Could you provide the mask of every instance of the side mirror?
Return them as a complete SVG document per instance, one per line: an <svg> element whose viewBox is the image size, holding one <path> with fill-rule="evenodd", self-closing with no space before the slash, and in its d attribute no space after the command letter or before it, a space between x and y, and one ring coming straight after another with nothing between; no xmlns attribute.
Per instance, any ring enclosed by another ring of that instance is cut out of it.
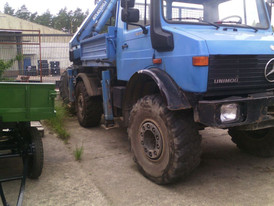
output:
<svg viewBox="0 0 274 206"><path fill-rule="evenodd" d="M139 11L140 10L131 8L129 9L122 9L122 21L128 23L135 23L139 21Z"/></svg>
<svg viewBox="0 0 274 206"><path fill-rule="evenodd" d="M121 7L124 8L129 8L134 7L135 3L135 0L121 0Z"/></svg>

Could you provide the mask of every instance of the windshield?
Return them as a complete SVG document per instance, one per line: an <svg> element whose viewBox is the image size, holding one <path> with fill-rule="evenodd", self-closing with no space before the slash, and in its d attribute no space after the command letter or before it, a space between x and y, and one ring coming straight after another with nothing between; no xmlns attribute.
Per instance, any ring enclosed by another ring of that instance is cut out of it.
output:
<svg viewBox="0 0 274 206"><path fill-rule="evenodd" d="M265 1L263 0L200 0L163 0L163 13L164 17L167 21L171 23L197 24L207 24L211 23L218 25L223 25L237 27L251 27L265 29L269 28L268 21L265 9Z"/></svg>

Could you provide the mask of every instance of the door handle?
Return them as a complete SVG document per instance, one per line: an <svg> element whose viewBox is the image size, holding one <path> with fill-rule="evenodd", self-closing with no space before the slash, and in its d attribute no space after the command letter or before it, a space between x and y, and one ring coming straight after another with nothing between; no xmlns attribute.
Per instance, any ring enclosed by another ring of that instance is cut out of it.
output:
<svg viewBox="0 0 274 206"><path fill-rule="evenodd" d="M122 45L122 49L128 48L128 44L126 43Z"/></svg>

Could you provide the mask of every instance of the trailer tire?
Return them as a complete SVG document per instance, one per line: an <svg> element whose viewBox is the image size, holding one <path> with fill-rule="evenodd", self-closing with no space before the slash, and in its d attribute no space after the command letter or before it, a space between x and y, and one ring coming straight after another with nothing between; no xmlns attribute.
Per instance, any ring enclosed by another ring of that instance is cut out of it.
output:
<svg viewBox="0 0 274 206"><path fill-rule="evenodd" d="M69 95L68 84L69 80L67 71L64 71L61 76L60 79L59 92L60 90L60 96L62 99L64 103L68 104L69 102Z"/></svg>
<svg viewBox="0 0 274 206"><path fill-rule="evenodd" d="M148 95L138 101L134 106L130 114L128 132L133 158L142 174L149 179L158 184L166 184L174 182L178 179L185 177L199 165L201 152L201 137L198 132L197 126L193 120L193 116L191 111L172 111L168 110L162 98L158 95Z"/></svg>
<svg viewBox="0 0 274 206"><path fill-rule="evenodd" d="M29 157L28 168L28 177L32 179L36 179L42 174L44 156L43 149L43 145L40 133L39 132L36 128L31 127L29 130L29 134L31 139L31 143L33 147L33 154Z"/></svg>
<svg viewBox="0 0 274 206"><path fill-rule="evenodd" d="M81 81L77 83L76 88L76 108L78 120L79 124L84 127L91 127L98 126L100 123L103 109L102 106L102 101L101 96L96 96L90 97L87 92L84 83Z"/></svg>
<svg viewBox="0 0 274 206"><path fill-rule="evenodd" d="M252 131L245 131L241 130L229 129L228 134L232 137L232 141L236 144L238 148L246 152L256 156L263 157L273 157L274 155L274 128L266 128L268 129L264 129Z"/></svg>

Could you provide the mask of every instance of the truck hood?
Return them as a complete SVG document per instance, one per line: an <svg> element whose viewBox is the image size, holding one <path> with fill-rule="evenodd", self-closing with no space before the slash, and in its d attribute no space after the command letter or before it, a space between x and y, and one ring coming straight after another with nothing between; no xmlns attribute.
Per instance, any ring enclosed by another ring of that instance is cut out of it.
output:
<svg viewBox="0 0 274 206"><path fill-rule="evenodd" d="M213 55L220 54L228 55L239 54L274 54L274 38L273 33L267 32L260 32L262 31L255 32L249 29L238 29L237 31L233 31L233 29L229 29L225 31L221 28L218 30L188 30L187 33L191 34L206 41L206 44L208 48L209 54Z"/></svg>

